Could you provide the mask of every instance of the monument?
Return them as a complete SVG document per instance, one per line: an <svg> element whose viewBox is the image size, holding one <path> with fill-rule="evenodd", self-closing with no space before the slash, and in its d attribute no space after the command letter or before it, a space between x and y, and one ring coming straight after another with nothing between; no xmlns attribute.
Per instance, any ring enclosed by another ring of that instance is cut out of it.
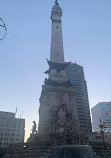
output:
<svg viewBox="0 0 111 158"><path fill-rule="evenodd" d="M39 119L38 134L42 135L42 137L50 139L49 138L50 135L53 134L67 135L67 136L71 134L76 135L81 133L80 127L77 110L75 99L75 93L73 87L70 83L66 75L66 71L65 70L67 66L67 63L65 63L64 58L63 42L62 37L62 26L61 22L62 14L62 10L57 0L56 0L54 5L52 9L51 17L52 25L51 48L50 53L50 60L46 59L50 69L45 72L49 76L48 79L45 79L45 82L43 86L42 85L42 90L40 98Z"/></svg>

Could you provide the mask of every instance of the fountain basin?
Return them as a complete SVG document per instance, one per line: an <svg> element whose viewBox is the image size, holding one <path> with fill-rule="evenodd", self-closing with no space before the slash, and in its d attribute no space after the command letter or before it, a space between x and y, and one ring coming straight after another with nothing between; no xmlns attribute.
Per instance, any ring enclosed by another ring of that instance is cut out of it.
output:
<svg viewBox="0 0 111 158"><path fill-rule="evenodd" d="M93 158L93 153L91 147L88 145L67 145L63 146L58 146L54 148L53 158Z"/></svg>

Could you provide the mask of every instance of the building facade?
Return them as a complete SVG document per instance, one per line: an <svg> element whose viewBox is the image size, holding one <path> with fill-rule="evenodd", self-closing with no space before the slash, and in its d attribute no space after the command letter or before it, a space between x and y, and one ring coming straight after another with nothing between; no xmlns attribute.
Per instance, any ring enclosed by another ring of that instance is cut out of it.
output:
<svg viewBox="0 0 111 158"><path fill-rule="evenodd" d="M22 143L24 142L24 138L25 130L24 132L25 124L25 120L23 119L15 118L15 114L13 113L8 112L4 112L0 111L0 147L7 147L10 145L8 144Z"/></svg>
<svg viewBox="0 0 111 158"><path fill-rule="evenodd" d="M94 132L100 132L100 126L99 128L100 122L100 118L103 125L104 125L104 129L107 131L109 129L111 129L111 102L101 102L99 103L92 108L91 111L92 113L93 127Z"/></svg>
<svg viewBox="0 0 111 158"><path fill-rule="evenodd" d="M77 106L78 114L79 119L81 128L84 133L88 134L92 132L91 120L90 113L89 104L87 88L87 84L85 80L84 74L83 67L75 63L70 63L66 68L66 73L68 78L72 84L74 88L75 92L75 96L76 96L75 98Z"/></svg>

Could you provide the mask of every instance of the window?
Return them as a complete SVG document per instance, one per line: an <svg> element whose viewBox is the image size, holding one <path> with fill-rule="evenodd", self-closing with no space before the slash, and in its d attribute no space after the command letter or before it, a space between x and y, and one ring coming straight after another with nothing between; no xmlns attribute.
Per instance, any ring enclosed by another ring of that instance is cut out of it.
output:
<svg viewBox="0 0 111 158"><path fill-rule="evenodd" d="M16 141L19 141L19 138L17 138Z"/></svg>
<svg viewBox="0 0 111 158"><path fill-rule="evenodd" d="M21 136L19 135L21 134L17 134L17 137Z"/></svg>

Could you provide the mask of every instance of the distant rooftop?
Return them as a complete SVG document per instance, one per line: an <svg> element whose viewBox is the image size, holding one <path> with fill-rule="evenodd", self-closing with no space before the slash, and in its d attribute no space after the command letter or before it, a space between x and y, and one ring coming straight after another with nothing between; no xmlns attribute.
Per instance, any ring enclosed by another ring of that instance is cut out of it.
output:
<svg viewBox="0 0 111 158"><path fill-rule="evenodd" d="M100 102L93 107L92 109L98 107L105 105L111 105L111 101L107 102Z"/></svg>
<svg viewBox="0 0 111 158"><path fill-rule="evenodd" d="M15 113L9 112L0 111L0 118L15 118Z"/></svg>

